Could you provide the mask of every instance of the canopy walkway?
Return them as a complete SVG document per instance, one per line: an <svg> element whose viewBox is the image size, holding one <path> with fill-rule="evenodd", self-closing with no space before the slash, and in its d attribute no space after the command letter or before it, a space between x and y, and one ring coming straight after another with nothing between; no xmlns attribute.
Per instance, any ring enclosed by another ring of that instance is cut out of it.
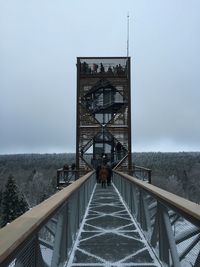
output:
<svg viewBox="0 0 200 267"><path fill-rule="evenodd" d="M141 266L145 265L152 266L161 266L155 256L145 239L143 234L124 203L119 194L114 186L107 186L106 189L101 187L98 183L94 190L94 191L79 232L78 237L71 255L69 262L67 266L114 266Z"/></svg>
<svg viewBox="0 0 200 267"><path fill-rule="evenodd" d="M124 267L128 266L153 267L200 267L200 206L182 198L151 185L151 170L132 165L131 140L131 102L130 57L97 57L87 58L77 58L77 96L76 167L71 170L61 169L57 170L57 187L67 186L51 197L27 212L5 227L0 230L0 267L76 267ZM113 169L112 185L106 188L102 188L96 183L95 170L100 165L108 165ZM146 179L139 180L141 176Z"/></svg>
<svg viewBox="0 0 200 267"><path fill-rule="evenodd" d="M196 204L158 188L145 182L123 173L115 171L112 184L106 188L102 188L96 181L94 172L90 172L37 206L27 212L5 227L0 230L0 266L25 267L50 267L62 266L69 267L82 266L113 267L140 266L145 267L149 266L200 267L200 207Z"/></svg>

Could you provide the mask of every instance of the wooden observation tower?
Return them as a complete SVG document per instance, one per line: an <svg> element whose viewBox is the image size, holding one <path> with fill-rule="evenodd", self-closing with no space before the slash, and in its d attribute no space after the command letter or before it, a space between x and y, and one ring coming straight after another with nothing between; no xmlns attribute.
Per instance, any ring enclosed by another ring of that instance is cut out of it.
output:
<svg viewBox="0 0 200 267"><path fill-rule="evenodd" d="M87 170L95 168L99 164L108 164L114 168L120 170L126 170L131 169L131 106L130 83L130 57L83 57L77 59L77 130L76 153L76 165L79 170Z"/></svg>

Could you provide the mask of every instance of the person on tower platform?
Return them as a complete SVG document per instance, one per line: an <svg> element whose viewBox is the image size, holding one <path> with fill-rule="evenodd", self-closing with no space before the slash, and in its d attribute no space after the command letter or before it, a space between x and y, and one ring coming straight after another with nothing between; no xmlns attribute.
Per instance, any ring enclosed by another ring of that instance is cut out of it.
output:
<svg viewBox="0 0 200 267"><path fill-rule="evenodd" d="M100 73L104 73L105 71L103 64L101 62L100 67Z"/></svg>
<svg viewBox="0 0 200 267"><path fill-rule="evenodd" d="M93 64L93 68L92 73L97 73L98 67L98 65L97 64Z"/></svg>

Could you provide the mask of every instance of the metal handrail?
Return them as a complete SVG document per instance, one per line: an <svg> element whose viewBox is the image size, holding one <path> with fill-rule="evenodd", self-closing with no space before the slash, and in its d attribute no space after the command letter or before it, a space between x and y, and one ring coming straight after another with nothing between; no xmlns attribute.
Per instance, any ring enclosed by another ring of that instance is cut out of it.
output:
<svg viewBox="0 0 200 267"><path fill-rule="evenodd" d="M124 178L132 182L140 187L146 191L150 194L154 196L162 202L167 205L177 210L191 221L199 226L200 226L200 205L199 205L184 198L178 196L174 194L150 184L144 183L144 182L137 179L126 174L122 173L116 171L117 174L123 175Z"/></svg>
<svg viewBox="0 0 200 267"><path fill-rule="evenodd" d="M155 250L155 253L162 263L167 266L174 267L186 266L188 260L191 262L191 266L196 267L200 266L200 205L197 204L152 185L126 174L120 172L114 171L113 181L133 216L142 230L147 240Z"/></svg>
<svg viewBox="0 0 200 267"><path fill-rule="evenodd" d="M151 169L140 166L134 165L134 168L137 169L143 170L149 172L147 171L151 171Z"/></svg>
<svg viewBox="0 0 200 267"><path fill-rule="evenodd" d="M94 172L90 172L66 188L58 192L43 202L33 208L0 230L0 266L8 266L13 261L20 261L21 266L29 266L21 262L25 262L23 258L22 254L26 254L30 247L29 241L31 242L31 246L33 246L37 256L33 261L37 261L40 260L40 264L30 265L31 266L47 266L41 258L41 251L38 255L38 250L40 250L40 232L45 226L48 230L48 223L54 224L54 227L49 226L48 237L52 232L55 240L49 246L53 246L57 241L63 243L63 240L58 240L57 236L61 234L59 230L61 226L65 228L69 226L69 224L63 218L70 220L70 214L73 218L72 214L77 211L71 208L75 202L79 201L82 209L78 208L77 220L74 224L70 223L70 226L74 230L73 235L74 236L77 229L73 228L75 224L78 229L81 218L84 214L95 183L95 179L92 179ZM57 266L57 264L60 252L55 253L53 249L53 253L51 266ZM66 250L66 258L69 250L69 244L65 244ZM30 255L26 257L26 263L28 259L34 257ZM72 246L73 240L67 240ZM21 254L20 256L20 251L25 251ZM72 222L75 219L71 218ZM49 240L52 241L52 236ZM42 244L45 244L44 239ZM48 248L48 241L46 245ZM70 238L74 240L74 237Z"/></svg>
<svg viewBox="0 0 200 267"><path fill-rule="evenodd" d="M147 168L135 165L133 165L132 169L128 170L127 174L128 172L128 174L137 178L143 181L148 181L151 185L151 176L152 170Z"/></svg>
<svg viewBox="0 0 200 267"><path fill-rule="evenodd" d="M84 175L90 171L81 171L81 172L75 169L73 170L69 169L71 170L65 170L62 168L59 169L57 169L57 188L59 189L69 185L71 183L77 180L78 178L79 180L79 177Z"/></svg>
<svg viewBox="0 0 200 267"><path fill-rule="evenodd" d="M40 204L27 212L5 227L0 230L0 266L31 267L63 266L66 262L70 253L82 218L89 201L95 183L94 172L91 172L86 175ZM188 258L192 261L191 266L196 267L200 266L200 235L200 206L157 187L120 172L114 171L113 178L113 182L129 208L132 215L135 219L142 230L147 240L154 249L155 253L163 264L164 266L177 267L186 267L185 263ZM43 248L51 250L50 263L46 263L42 250Z"/></svg>

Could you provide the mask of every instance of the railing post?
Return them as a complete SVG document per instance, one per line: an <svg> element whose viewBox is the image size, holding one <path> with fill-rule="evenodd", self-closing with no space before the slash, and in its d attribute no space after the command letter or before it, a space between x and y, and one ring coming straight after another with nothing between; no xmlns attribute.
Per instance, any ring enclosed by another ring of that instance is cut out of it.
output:
<svg viewBox="0 0 200 267"><path fill-rule="evenodd" d="M60 177L60 172L61 171L57 170L57 187L59 187Z"/></svg>
<svg viewBox="0 0 200 267"><path fill-rule="evenodd" d="M151 185L152 180L151 179L151 172L153 171L149 170L148 171L148 181Z"/></svg>
<svg viewBox="0 0 200 267"><path fill-rule="evenodd" d="M135 172L135 166L134 164L131 170L130 169L130 174L128 175L133 176L134 176Z"/></svg>
<svg viewBox="0 0 200 267"><path fill-rule="evenodd" d="M164 207L163 214L163 218L165 225L167 235L169 244L170 251L173 264L174 267L181 267L179 258L175 241L175 238L173 233L171 224L168 212L166 207Z"/></svg>
<svg viewBox="0 0 200 267"><path fill-rule="evenodd" d="M159 242L159 251L160 259L166 263L168 265L170 265L170 260L169 253L171 254L171 258L173 263L173 267L181 267L174 236L173 233L172 228L167 209L165 206L158 202L157 207L157 212L155 221L154 230L151 239L151 245L155 247L157 242L155 241L158 240Z"/></svg>
<svg viewBox="0 0 200 267"><path fill-rule="evenodd" d="M56 267L61 266L60 264L65 262L67 258L67 249L68 245L67 238L67 231L68 227L67 220L67 206L64 206L62 210L60 212L58 218L57 226L56 231L55 239L54 243L54 247L52 259L51 267Z"/></svg>
<svg viewBox="0 0 200 267"><path fill-rule="evenodd" d="M137 190L135 186L133 185L131 186L132 190L132 199L131 197L132 201L131 204L132 202L131 209L133 214L136 215L137 213L138 208L137 199Z"/></svg>
<svg viewBox="0 0 200 267"><path fill-rule="evenodd" d="M148 227L150 227L150 218L148 213L147 202L146 204L145 193L141 190L139 190L139 206L137 214L137 219L141 226L141 227L144 231L148 231Z"/></svg>
<svg viewBox="0 0 200 267"><path fill-rule="evenodd" d="M159 237L159 251L160 259L165 262L165 263L169 265L170 261L169 254L169 245L167 233L164 220L164 216L163 216L165 211L165 207L163 207L159 202L157 206L158 218L158 228L159 234L158 239Z"/></svg>

